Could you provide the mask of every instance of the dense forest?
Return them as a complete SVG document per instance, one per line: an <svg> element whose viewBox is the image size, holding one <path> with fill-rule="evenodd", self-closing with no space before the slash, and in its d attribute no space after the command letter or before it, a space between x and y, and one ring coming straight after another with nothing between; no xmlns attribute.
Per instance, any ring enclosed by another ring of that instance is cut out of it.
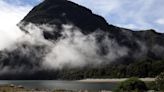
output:
<svg viewBox="0 0 164 92"><path fill-rule="evenodd" d="M148 77L155 77L160 74L163 69L164 72L164 61L162 60L157 61L147 60L148 61L144 60L146 61L140 61L128 64L112 64L103 66L99 66L99 68L91 68L87 67L83 68L66 69L60 70L57 72L56 73L57 76L54 76L58 79L63 79L74 80L78 79L93 78L121 78L134 77L143 77L141 78ZM49 79L51 79L50 77L49 75ZM52 80L54 78L53 76Z"/></svg>

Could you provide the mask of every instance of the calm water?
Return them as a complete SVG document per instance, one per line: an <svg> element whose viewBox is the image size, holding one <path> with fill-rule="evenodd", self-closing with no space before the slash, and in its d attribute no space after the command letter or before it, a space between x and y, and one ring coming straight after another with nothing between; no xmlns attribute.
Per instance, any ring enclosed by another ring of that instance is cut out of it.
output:
<svg viewBox="0 0 164 92"><path fill-rule="evenodd" d="M50 80L39 80L33 81L35 80L30 81L25 80L17 81L19 80L13 81L7 81L2 80L1 79L0 84L10 84L21 85L27 88L35 88L33 89L37 88L48 89L54 90L52 89L61 89L76 90L80 90L78 89L86 90L84 89L91 90L113 90L117 85L117 83L99 83L101 82L97 83L82 82L72 81L56 81L52 80L54 81Z"/></svg>

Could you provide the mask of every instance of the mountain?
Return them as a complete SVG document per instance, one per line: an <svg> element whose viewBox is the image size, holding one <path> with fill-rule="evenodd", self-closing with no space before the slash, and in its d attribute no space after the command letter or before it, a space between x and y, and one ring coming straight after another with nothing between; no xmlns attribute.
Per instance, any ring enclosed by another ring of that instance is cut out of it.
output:
<svg viewBox="0 0 164 92"><path fill-rule="evenodd" d="M153 29L140 31L134 31L127 29L118 27L111 25L109 25L103 17L97 15L92 13L92 11L84 7L67 0L45 0L44 2L33 8L30 12L22 21L26 23L43 24L49 24L58 25L56 26L60 29L57 30L60 30L63 24L72 24L77 27L81 29L81 32L85 34L89 34L96 31L98 29L99 29L107 33L110 33L109 37L116 40L119 44L127 47L130 49L131 49L129 53L135 53L133 52L138 51L141 49L138 43L137 44L137 40L141 42L145 43L145 45L148 49L148 57L150 53L153 54L153 57L150 54L150 58L161 58L163 56L155 55L158 53L154 53L152 50L153 46L158 45L163 47L164 45L164 34L158 33L154 30ZM44 37L48 39L54 39L54 36L55 38L57 33L58 35L60 31L56 32L53 34L46 31L44 33Z"/></svg>
<svg viewBox="0 0 164 92"><path fill-rule="evenodd" d="M31 31L29 32L29 25L31 24L39 27L42 31L43 38L37 38L37 40L42 41L42 39L47 42L42 45L38 41L33 43L27 42L22 42L15 45L16 48L11 50L7 50L0 51L0 63L1 67L0 75L0 79L71 79L96 78L126 77L134 76L143 77L154 77L164 70L164 34L158 33L153 29L147 30L134 31L130 29L123 28L108 24L104 18L100 16L95 14L90 10L82 6L67 0L44 0L44 1L32 9L24 18L20 23L19 27L23 31L28 35ZM64 30L64 34L65 33L69 32L69 35L63 36L63 25L69 25L74 26L69 30ZM50 63L50 67L44 67L42 64L46 62L45 59ZM69 44L65 43L65 39L73 42ZM31 32L38 34L38 32L36 29ZM53 30L48 31L47 25ZM56 44L61 51L56 50ZM53 44L52 46L46 45L49 43ZM74 33L74 29L79 31ZM54 51L53 54L48 52ZM46 29L42 27L46 25ZM63 48L63 46L63 40L65 44ZM62 64L62 68L58 67ZM44 58L48 55L48 58ZM86 40L81 40L84 38ZM64 64L59 62L64 62ZM68 50L67 48L72 49ZM65 58L66 60L62 59ZM50 48L53 47L53 49Z"/></svg>

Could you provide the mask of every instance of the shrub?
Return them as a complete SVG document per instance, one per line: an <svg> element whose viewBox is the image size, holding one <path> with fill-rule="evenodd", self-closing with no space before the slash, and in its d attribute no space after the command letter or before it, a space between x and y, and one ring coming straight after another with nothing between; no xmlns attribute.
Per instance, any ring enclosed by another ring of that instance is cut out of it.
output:
<svg viewBox="0 0 164 92"><path fill-rule="evenodd" d="M164 91L164 72L161 73L161 74L156 77L156 84L158 88L158 90L160 90Z"/></svg>
<svg viewBox="0 0 164 92"><path fill-rule="evenodd" d="M145 83L137 78L130 78L126 80L120 83L120 84L115 91L116 92L143 92L147 90L147 87Z"/></svg>
<svg viewBox="0 0 164 92"><path fill-rule="evenodd" d="M146 84L148 89L151 90L157 91L158 89L158 88L155 81L151 81L153 82L147 82Z"/></svg>

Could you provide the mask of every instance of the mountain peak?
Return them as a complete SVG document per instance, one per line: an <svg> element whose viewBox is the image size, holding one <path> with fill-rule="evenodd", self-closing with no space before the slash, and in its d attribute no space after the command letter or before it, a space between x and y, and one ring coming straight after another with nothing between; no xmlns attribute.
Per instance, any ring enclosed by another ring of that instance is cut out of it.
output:
<svg viewBox="0 0 164 92"><path fill-rule="evenodd" d="M62 24L72 24L77 27L83 30L85 30L84 33L87 32L87 33L90 32L95 31L97 29L101 29L105 30L108 25L108 24L104 18L95 14L92 13L92 11L84 7L67 0L46 0L40 4L32 9L32 11L21 21L25 22L29 22L37 24L53 24L59 26L57 27L61 27Z"/></svg>
<svg viewBox="0 0 164 92"><path fill-rule="evenodd" d="M68 0L43 0L46 1L50 1L55 2L58 1L56 2L65 1L70 1Z"/></svg>

